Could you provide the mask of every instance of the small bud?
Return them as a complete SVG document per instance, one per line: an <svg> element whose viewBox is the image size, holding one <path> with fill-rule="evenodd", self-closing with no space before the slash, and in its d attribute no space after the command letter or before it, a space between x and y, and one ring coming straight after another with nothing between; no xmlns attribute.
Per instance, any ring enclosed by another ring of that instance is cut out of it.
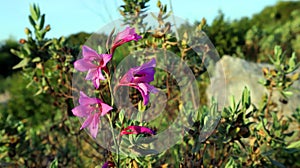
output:
<svg viewBox="0 0 300 168"><path fill-rule="evenodd" d="M39 80L37 76L34 76L33 79L35 82L38 82Z"/></svg>
<svg viewBox="0 0 300 168"><path fill-rule="evenodd" d="M269 72L269 69L267 68L262 68L262 70L265 77Z"/></svg>
<svg viewBox="0 0 300 168"><path fill-rule="evenodd" d="M31 34L31 32L29 28L25 28L24 33L25 31L26 36L27 35Z"/></svg>
<svg viewBox="0 0 300 168"><path fill-rule="evenodd" d="M46 31L50 31L51 29L50 25L47 25L45 29Z"/></svg>
<svg viewBox="0 0 300 168"><path fill-rule="evenodd" d="M25 44L27 41L24 39L20 39L19 42L21 44Z"/></svg>
<svg viewBox="0 0 300 168"><path fill-rule="evenodd" d="M205 18L202 18L201 23L202 26L206 25L207 21Z"/></svg>
<svg viewBox="0 0 300 168"><path fill-rule="evenodd" d="M161 2L159 0L157 3L157 7L160 8L161 6Z"/></svg>

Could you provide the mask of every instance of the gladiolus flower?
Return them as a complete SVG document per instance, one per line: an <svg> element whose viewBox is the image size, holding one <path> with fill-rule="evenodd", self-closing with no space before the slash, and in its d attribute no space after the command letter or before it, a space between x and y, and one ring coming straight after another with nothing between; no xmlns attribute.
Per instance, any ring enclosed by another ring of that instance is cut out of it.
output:
<svg viewBox="0 0 300 168"><path fill-rule="evenodd" d="M158 91L155 87L149 84L150 82L154 80L154 75L155 71L154 68L156 65L156 61L153 57L153 59L146 63L138 67L131 68L121 79L119 83L120 86L129 86L138 89L141 94L143 98L143 103L144 105L148 104L149 100L149 93L157 93Z"/></svg>
<svg viewBox="0 0 300 168"><path fill-rule="evenodd" d="M104 163L102 167L103 168L108 168L116 166L115 165L113 162L109 161L108 161Z"/></svg>
<svg viewBox="0 0 300 168"><path fill-rule="evenodd" d="M154 135L155 133L154 131L146 127L142 126L129 126L127 127L123 130L121 131L120 135L135 134L149 134Z"/></svg>
<svg viewBox="0 0 300 168"><path fill-rule="evenodd" d="M98 89L100 84L100 80L105 80L105 78L102 74L102 69L104 69L105 68L107 63L111 60L112 56L111 54L99 54L95 51L87 46L83 46L82 49L83 58L76 61L75 60L74 66L76 70L81 71L83 72L88 71L86 78L86 80L91 80L93 83L95 88Z"/></svg>
<svg viewBox="0 0 300 168"><path fill-rule="evenodd" d="M91 98L89 97L81 91L80 93L79 102L80 105L72 109L73 114L78 117L84 117L86 118L82 125L80 129L82 129L88 127L91 134L93 138L96 138L98 131L98 126L100 117L103 116L113 109L112 107L106 104L99 99L97 98Z"/></svg>
<svg viewBox="0 0 300 168"><path fill-rule="evenodd" d="M116 48L121 45L128 42L133 40L137 41L142 38L141 37L140 35L139 37L138 33L137 35L134 28L126 27L126 29L119 33L117 35L112 45L111 52L112 54Z"/></svg>

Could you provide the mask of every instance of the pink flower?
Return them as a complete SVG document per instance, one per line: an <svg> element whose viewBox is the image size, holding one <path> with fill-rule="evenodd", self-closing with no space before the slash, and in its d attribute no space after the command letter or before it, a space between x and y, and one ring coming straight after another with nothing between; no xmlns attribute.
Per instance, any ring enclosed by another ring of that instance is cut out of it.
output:
<svg viewBox="0 0 300 168"><path fill-rule="evenodd" d="M98 126L100 117L103 116L113 109L112 107L106 104L99 99L97 98L91 98L89 97L81 91L80 94L79 103L80 105L72 109L73 114L78 117L84 117L86 118L82 125L80 129L82 129L88 127L92 137L96 138L98 131Z"/></svg>
<svg viewBox="0 0 300 168"><path fill-rule="evenodd" d="M120 135L135 134L149 134L154 135L155 133L154 131L146 127L142 126L129 126L127 127L123 130L121 131Z"/></svg>
<svg viewBox="0 0 300 168"><path fill-rule="evenodd" d="M114 52L115 48L116 48L121 45L128 42L133 40L137 41L142 38L141 37L140 35L139 37L138 33L137 35L134 28L126 27L126 29L119 33L117 35L112 45L111 52L112 53Z"/></svg>
<svg viewBox="0 0 300 168"><path fill-rule="evenodd" d="M75 60L74 66L76 70L84 72L84 71L88 71L86 78L86 80L92 80L93 83L96 89L98 89L100 84L100 80L105 80L105 78L102 74L102 72L101 70L105 68L108 61L109 62L111 60L112 56L111 54L99 54L95 51L87 46L83 46L82 49L83 58L76 61Z"/></svg>
<svg viewBox="0 0 300 168"><path fill-rule="evenodd" d="M149 100L149 93L157 93L158 91L155 87L149 84L150 82L154 80L154 75L155 71L154 68L156 65L156 61L153 57L153 59L146 63L138 67L131 68L121 79L119 83L120 86L129 86L138 89L141 94L143 98L143 103L144 105L148 104Z"/></svg>
<svg viewBox="0 0 300 168"><path fill-rule="evenodd" d="M115 165L113 162L109 161L108 161L104 163L102 167L103 168L108 168L116 166Z"/></svg>

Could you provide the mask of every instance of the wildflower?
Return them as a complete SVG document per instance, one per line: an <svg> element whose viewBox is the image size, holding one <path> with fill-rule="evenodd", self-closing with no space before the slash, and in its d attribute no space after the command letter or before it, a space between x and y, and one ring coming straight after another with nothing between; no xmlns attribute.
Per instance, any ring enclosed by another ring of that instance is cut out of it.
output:
<svg viewBox="0 0 300 168"><path fill-rule="evenodd" d="M155 133L154 131L146 127L142 126L129 126L127 127L123 130L121 131L120 135L135 134L149 134L154 135Z"/></svg>
<svg viewBox="0 0 300 168"><path fill-rule="evenodd" d="M72 109L73 114L78 117L86 117L86 118L82 125L80 129L82 129L88 127L91 134L93 138L96 138L98 131L99 118L102 116L103 116L109 112L111 109L112 111L112 107L106 104L99 99L97 98L91 98L81 91L80 94L79 103L80 105Z"/></svg>
<svg viewBox="0 0 300 168"><path fill-rule="evenodd" d="M155 87L149 84L150 82L154 80L154 75L155 71L154 68L156 65L156 61L153 57L153 59L146 63L138 67L131 68L121 79L119 83L120 86L129 86L138 89L141 94L143 98L143 103L144 105L148 104L149 100L149 93L157 93L158 91Z"/></svg>
<svg viewBox="0 0 300 168"><path fill-rule="evenodd" d="M104 163L102 167L103 168L108 168L116 166L115 165L113 162L109 161L108 161Z"/></svg>
<svg viewBox="0 0 300 168"><path fill-rule="evenodd" d="M126 27L126 29L119 33L117 35L112 45L111 52L112 54L116 48L121 45L128 42L133 40L137 41L142 38L141 37L140 35L139 37L138 33L137 35L134 28Z"/></svg>
<svg viewBox="0 0 300 168"><path fill-rule="evenodd" d="M95 51L87 46L83 46L82 49L83 58L76 61L75 60L74 67L79 71L83 71L81 72L88 71L86 78L86 80L92 80L93 83L95 88L98 89L100 84L100 80L105 80L105 78L102 73L102 69L104 69L105 68L107 63L111 60L112 56L111 54L99 54Z"/></svg>

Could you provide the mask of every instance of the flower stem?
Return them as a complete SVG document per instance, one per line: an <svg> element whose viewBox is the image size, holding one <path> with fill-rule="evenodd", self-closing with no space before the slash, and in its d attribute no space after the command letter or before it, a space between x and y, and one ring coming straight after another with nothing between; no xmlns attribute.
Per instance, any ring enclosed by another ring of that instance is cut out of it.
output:
<svg viewBox="0 0 300 168"><path fill-rule="evenodd" d="M112 121L112 119L110 115L106 115L108 116L109 124L110 122L111 131L113 138L114 144L116 148L116 155L117 165L119 165L119 149L116 139L114 132Z"/></svg>
<svg viewBox="0 0 300 168"><path fill-rule="evenodd" d="M111 80L109 75L106 73L105 73L109 87L111 99L111 105L113 108L114 102L113 93L111 83L110 79Z"/></svg>
<svg viewBox="0 0 300 168"><path fill-rule="evenodd" d="M110 123L111 131L113 138L114 144L116 148L116 155L117 165L119 165L119 149L118 144L116 140L116 137L114 133L113 123L112 116L108 115L107 114L109 122ZM109 74L105 72L105 76L106 76L109 87L111 98L111 104L112 108L114 104L114 100L113 95L112 88L110 80L110 76Z"/></svg>

